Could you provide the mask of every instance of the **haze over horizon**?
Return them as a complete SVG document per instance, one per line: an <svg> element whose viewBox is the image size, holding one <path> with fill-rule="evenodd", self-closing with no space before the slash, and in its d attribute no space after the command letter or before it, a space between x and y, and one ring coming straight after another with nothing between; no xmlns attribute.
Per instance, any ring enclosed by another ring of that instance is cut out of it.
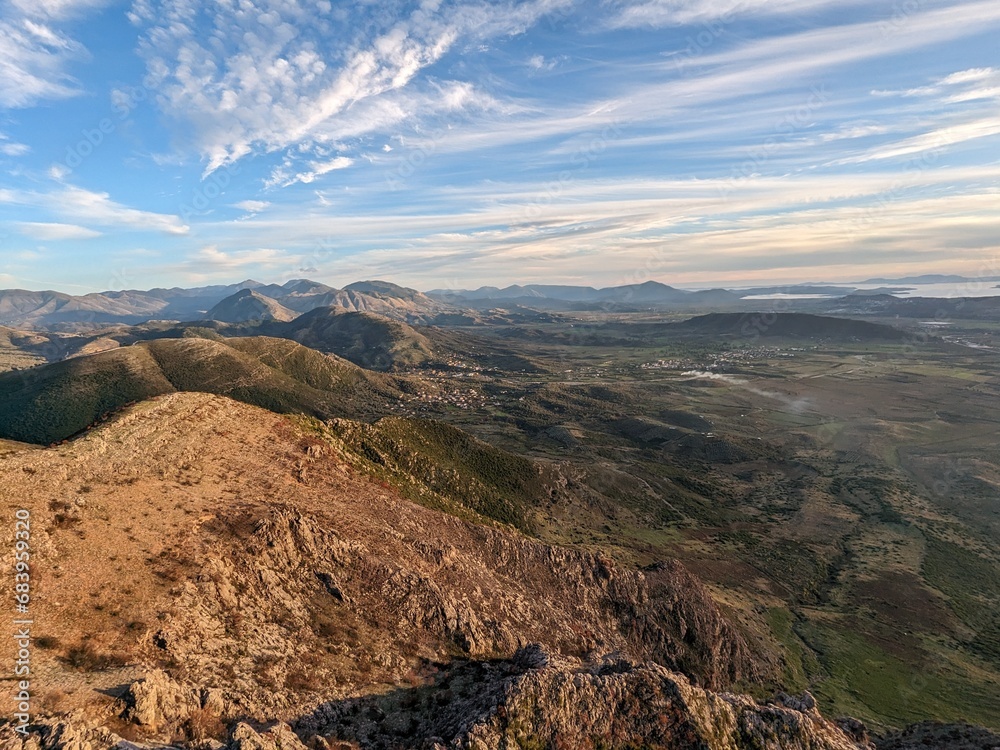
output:
<svg viewBox="0 0 1000 750"><path fill-rule="evenodd" d="M332 4L326 0L264 0L216 3L211 14L190 0L7 0L0 13L0 286L77 292L309 278L334 284L381 277L419 289L536 283L612 286L655 279L675 286L792 283L951 273L975 277L999 275L1000 77L995 48L1000 6L989 2L833 2L829 0L529 1Z"/></svg>

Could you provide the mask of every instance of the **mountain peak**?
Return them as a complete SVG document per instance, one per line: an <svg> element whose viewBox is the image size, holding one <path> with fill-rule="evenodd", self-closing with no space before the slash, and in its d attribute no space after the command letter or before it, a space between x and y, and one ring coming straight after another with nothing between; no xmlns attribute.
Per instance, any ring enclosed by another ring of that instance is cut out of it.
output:
<svg viewBox="0 0 1000 750"><path fill-rule="evenodd" d="M285 307L275 300L249 288L244 288L223 300L216 305L208 312L207 319L221 322L234 323L239 323L257 320L266 320L284 322L292 320L297 317L297 313Z"/></svg>

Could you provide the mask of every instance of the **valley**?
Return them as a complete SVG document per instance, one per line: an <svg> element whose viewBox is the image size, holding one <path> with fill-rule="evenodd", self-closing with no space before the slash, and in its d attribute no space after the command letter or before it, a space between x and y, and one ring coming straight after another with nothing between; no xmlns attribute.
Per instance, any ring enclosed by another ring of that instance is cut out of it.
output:
<svg viewBox="0 0 1000 750"><path fill-rule="evenodd" d="M146 322L85 330L8 333L0 390L0 464L9 508L28 497L45 528L45 549L61 562L42 576L44 619L58 640L39 652L50 680L74 682L82 669L109 690L141 677L140 663L164 668L173 678L221 688L249 714L294 720L296 711L321 699L369 701L363 710L407 717L405 731L426 738L443 730L414 707L435 699L437 681L467 681L470 669L511 680L526 667L501 662L533 642L568 674L618 653L626 680L659 680L643 664L679 671L703 688L739 691L758 701L809 690L824 717L854 716L880 737L926 720L1000 728L1000 455L994 442L1000 417L1000 328L977 315L950 319L946 332L917 318L828 313L842 301L798 302L795 311L559 310L446 311L435 300L436 325L332 306L289 314L263 302L261 319ZM391 747L382 734L331 708L322 725L365 747ZM51 701L62 709L91 705L81 688ZM63 607L84 592L93 601L83 622ZM99 581L120 580L126 595L103 594ZM525 689L539 697L563 689L543 681ZM124 506L145 520L119 530ZM260 583L273 579L285 598L272 599ZM370 592L401 598L379 610ZM395 294L378 281L355 291ZM584 571L568 585L565 566ZM414 304L410 289L393 309ZM261 302L244 292L239 305Z"/></svg>

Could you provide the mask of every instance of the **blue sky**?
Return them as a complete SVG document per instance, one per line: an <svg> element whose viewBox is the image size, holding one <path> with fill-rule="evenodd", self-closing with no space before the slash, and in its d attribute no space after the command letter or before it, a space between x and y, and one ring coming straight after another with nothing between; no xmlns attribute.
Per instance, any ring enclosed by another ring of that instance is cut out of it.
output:
<svg viewBox="0 0 1000 750"><path fill-rule="evenodd" d="M923 273L1000 274L1000 7L996 1L708 0L355 1L307 0L0 0L0 287L51 288L72 292L308 277L338 286L363 278L384 278L422 289L530 282L613 285L653 279L676 285L837 280Z"/></svg>

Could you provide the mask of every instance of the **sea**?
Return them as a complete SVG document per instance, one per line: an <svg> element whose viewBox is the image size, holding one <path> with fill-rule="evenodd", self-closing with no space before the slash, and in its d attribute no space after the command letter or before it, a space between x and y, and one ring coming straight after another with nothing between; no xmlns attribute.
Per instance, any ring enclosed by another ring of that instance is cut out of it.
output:
<svg viewBox="0 0 1000 750"><path fill-rule="evenodd" d="M854 286L860 290L882 290L900 298L909 297L956 298L963 297L985 297L1000 296L1000 281L971 281L942 283L902 285L880 284L861 285L835 284L830 285L847 287ZM779 299L833 299L843 295L772 293L774 294L751 295L743 298L754 300Z"/></svg>

